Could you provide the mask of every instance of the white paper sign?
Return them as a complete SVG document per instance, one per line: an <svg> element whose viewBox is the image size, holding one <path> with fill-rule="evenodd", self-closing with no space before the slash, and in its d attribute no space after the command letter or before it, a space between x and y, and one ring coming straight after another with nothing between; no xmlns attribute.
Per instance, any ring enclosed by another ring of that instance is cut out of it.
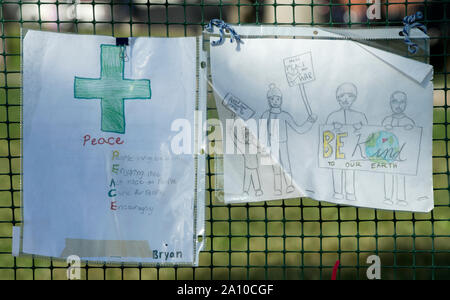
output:
<svg viewBox="0 0 450 300"><path fill-rule="evenodd" d="M239 117L243 119L243 120L247 120L253 116L255 112L249 107L239 99L231 94L227 94L224 99L223 101L223 105L227 107L231 111Z"/></svg>
<svg viewBox="0 0 450 300"><path fill-rule="evenodd" d="M130 38L127 47L116 46L114 38L110 37L64 34L29 31L23 40L23 196L24 206L23 253L55 257L65 257L76 255L85 260L127 262L196 264L198 245L196 237L203 229L202 209L197 209L203 204L201 175L196 176L196 171L203 172L202 159L192 155L177 155L173 153L170 142L177 132L172 130L172 120L185 119L194 125L194 112L198 98L196 38Z"/></svg>
<svg viewBox="0 0 450 300"><path fill-rule="evenodd" d="M290 86L293 86L306 83L315 80L314 71L313 69L311 53L310 52L302 54L284 59L285 70L287 79Z"/></svg>
<svg viewBox="0 0 450 300"><path fill-rule="evenodd" d="M259 137L257 153L229 153L225 150L223 166L224 178L224 199L226 203L261 201L291 198L302 196L335 203L384 209L426 212L433 209L432 167L432 114L432 66L348 40L335 40L247 38L238 52L233 44L227 43L210 50L213 89L221 122L235 118L230 109L222 100L225 95L233 95L254 112L254 116L246 121L251 136ZM224 134L224 149L233 142L233 134ZM278 147L275 151L269 140L278 133ZM269 160L264 147L269 147ZM276 122L278 130L271 129Z"/></svg>

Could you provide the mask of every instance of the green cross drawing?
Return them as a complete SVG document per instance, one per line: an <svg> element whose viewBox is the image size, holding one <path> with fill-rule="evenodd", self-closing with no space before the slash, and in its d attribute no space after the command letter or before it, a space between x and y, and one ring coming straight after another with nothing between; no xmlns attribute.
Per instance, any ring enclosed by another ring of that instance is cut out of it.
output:
<svg viewBox="0 0 450 300"><path fill-rule="evenodd" d="M121 46L109 45L101 45L101 74L100 78L87 78L75 77L74 86L74 97L80 99L101 99L101 130L106 132L125 133L124 99L151 99L151 93L150 80L145 79L135 80L124 78L124 58L121 52Z"/></svg>

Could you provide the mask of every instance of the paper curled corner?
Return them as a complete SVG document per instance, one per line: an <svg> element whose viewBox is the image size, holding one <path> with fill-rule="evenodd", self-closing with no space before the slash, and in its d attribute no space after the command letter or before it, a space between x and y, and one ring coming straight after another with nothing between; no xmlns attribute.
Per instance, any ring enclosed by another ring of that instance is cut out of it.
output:
<svg viewBox="0 0 450 300"><path fill-rule="evenodd" d="M61 257L67 257L74 254L82 258L91 257L128 257L145 258L152 257L152 252L147 241L143 240L100 240L78 239L66 238L65 248L61 254Z"/></svg>
<svg viewBox="0 0 450 300"><path fill-rule="evenodd" d="M359 44L361 47L382 61L386 63L400 72L404 75L410 78L420 85L425 85L433 79L433 66L428 64L423 63L412 59L403 57L399 55L365 45Z"/></svg>

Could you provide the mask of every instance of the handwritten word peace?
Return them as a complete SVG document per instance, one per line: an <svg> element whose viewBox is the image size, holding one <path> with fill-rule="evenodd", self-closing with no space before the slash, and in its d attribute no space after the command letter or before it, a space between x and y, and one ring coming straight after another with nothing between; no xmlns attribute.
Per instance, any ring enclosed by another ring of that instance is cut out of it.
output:
<svg viewBox="0 0 450 300"><path fill-rule="evenodd" d="M110 145L119 145L124 143L124 140L121 139L121 137L106 137L90 138L92 137L88 134L86 134L83 138L83 146L89 145L93 145L92 146L105 144Z"/></svg>

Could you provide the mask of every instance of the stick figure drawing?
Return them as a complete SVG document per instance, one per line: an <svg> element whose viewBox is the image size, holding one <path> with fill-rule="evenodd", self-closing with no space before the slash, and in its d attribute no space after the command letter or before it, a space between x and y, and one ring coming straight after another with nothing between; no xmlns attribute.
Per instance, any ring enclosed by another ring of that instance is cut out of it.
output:
<svg viewBox="0 0 450 300"><path fill-rule="evenodd" d="M356 111L351 108L357 97L357 87L352 83L344 83L339 85L336 92L336 98L339 105L340 109L329 114L326 124L334 125L333 126L335 130L340 130L343 125L353 125L354 130L358 130L369 123L364 113ZM356 201L355 190L355 171L351 170L333 169L332 172L333 179L334 199L341 200L345 198L352 201Z"/></svg>
<svg viewBox="0 0 450 300"><path fill-rule="evenodd" d="M266 120L267 122L268 143L270 144L272 132L271 122L276 119L279 121L279 132L278 137L279 149L279 155L275 155L279 160L272 165L274 176L274 187L275 195L282 195L282 180L281 167L283 170L284 177L286 184L286 192L291 193L295 190L292 181L292 173L289 156L288 141L288 127L289 127L299 134L303 134L309 131L317 119L317 115L311 114L306 121L299 125L289 113L282 110L283 96L281 90L274 84L270 84L267 94L267 98L269 109L262 114L261 119Z"/></svg>
<svg viewBox="0 0 450 300"><path fill-rule="evenodd" d="M256 196L262 196L263 192L261 188L259 169L259 150L257 137L243 124L238 127L238 131L234 133L234 140L237 147L243 156L244 164L243 194L247 196L249 195L250 189L252 186ZM251 148L255 149L257 153L252 153Z"/></svg>
<svg viewBox="0 0 450 300"><path fill-rule="evenodd" d="M415 126L415 122L404 113L407 106L407 96L404 92L396 91L390 96L390 105L392 112L392 114L388 116L382 121L382 125L389 131L395 127L397 128L402 127L406 130L412 130ZM403 175L389 174L385 173L384 178L385 198L384 203L390 205L394 204L394 191L396 191L395 196L398 205L405 206L409 203L406 200L405 176Z"/></svg>

